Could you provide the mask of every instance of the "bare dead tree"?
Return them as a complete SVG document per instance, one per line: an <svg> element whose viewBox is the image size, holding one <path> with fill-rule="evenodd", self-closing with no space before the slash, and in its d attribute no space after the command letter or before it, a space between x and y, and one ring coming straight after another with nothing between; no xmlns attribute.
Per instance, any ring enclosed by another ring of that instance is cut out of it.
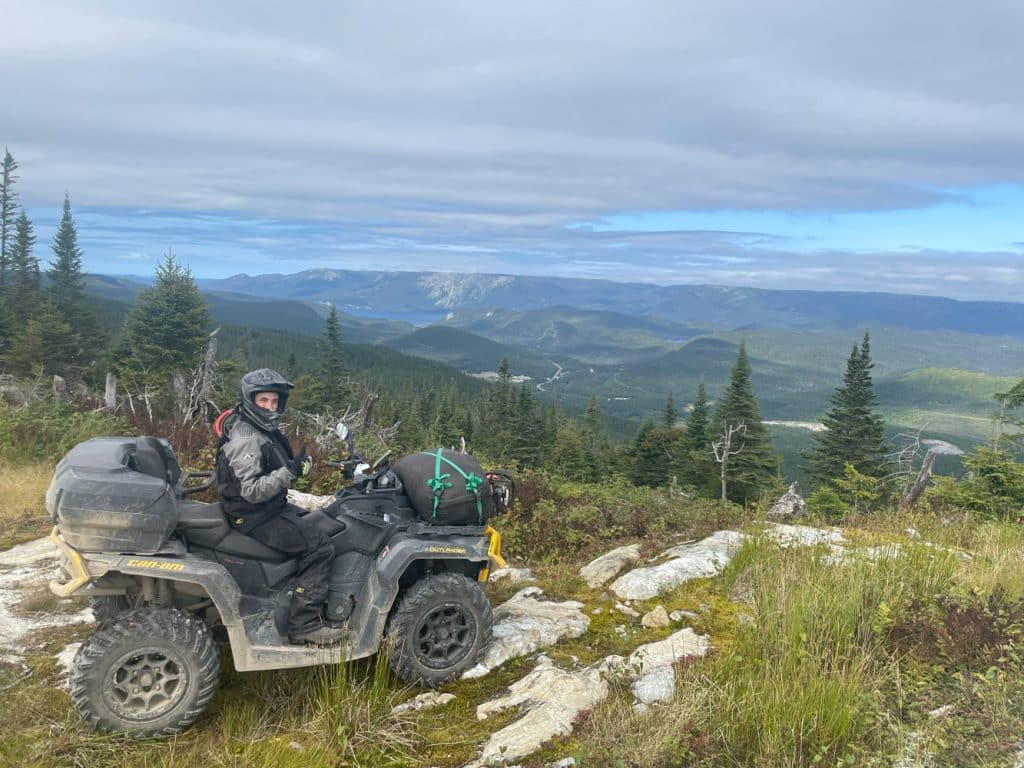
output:
<svg viewBox="0 0 1024 768"><path fill-rule="evenodd" d="M725 425L719 440L712 442L712 450L716 461L720 466L721 500L724 504L727 500L727 466L730 457L737 455L743 450L745 444L741 443L738 447L734 447L734 441L739 437L745 437L748 427L743 423L734 425L730 424Z"/></svg>
<svg viewBox="0 0 1024 768"><path fill-rule="evenodd" d="M114 412L117 407L117 390L118 380L116 374L111 371L106 374L103 410Z"/></svg>
<svg viewBox="0 0 1024 768"><path fill-rule="evenodd" d="M190 423L194 424L201 419L211 422L215 419L219 409L214 399L213 394L217 383L216 364L217 338L220 326L210 333L206 351L203 361L193 373L186 392L181 412L182 424Z"/></svg>
<svg viewBox="0 0 1024 768"><path fill-rule="evenodd" d="M912 508L926 489L932 475L935 461L938 455L962 455L963 451L957 446L942 440L922 439L921 434L927 425L922 425L916 432L898 433L892 440L893 449L888 454L885 463L892 469L878 481L878 489L890 488L899 499L898 506L902 509Z"/></svg>

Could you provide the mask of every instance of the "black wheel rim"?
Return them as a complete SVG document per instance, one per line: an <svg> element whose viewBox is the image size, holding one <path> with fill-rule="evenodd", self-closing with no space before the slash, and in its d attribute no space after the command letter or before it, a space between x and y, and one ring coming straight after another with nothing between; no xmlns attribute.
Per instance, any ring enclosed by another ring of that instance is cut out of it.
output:
<svg viewBox="0 0 1024 768"><path fill-rule="evenodd" d="M160 717L174 708L185 697L189 681L188 668L183 658L172 650L156 647L149 647L128 651L110 666L104 680L103 693L106 701L113 712L124 721L146 722Z"/></svg>
<svg viewBox="0 0 1024 768"><path fill-rule="evenodd" d="M453 666L464 659L475 643L477 628L475 617L465 606L457 603L449 603L432 608L426 613L417 624L413 637L414 648L418 661L425 666L434 669L441 669Z"/></svg>

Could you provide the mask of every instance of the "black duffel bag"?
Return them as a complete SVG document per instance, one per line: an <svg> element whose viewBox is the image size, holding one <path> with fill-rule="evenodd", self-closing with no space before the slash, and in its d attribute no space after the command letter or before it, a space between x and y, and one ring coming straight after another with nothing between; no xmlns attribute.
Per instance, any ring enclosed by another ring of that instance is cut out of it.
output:
<svg viewBox="0 0 1024 768"><path fill-rule="evenodd" d="M484 525L495 513L495 503L492 489L479 462L472 455L439 448L435 451L424 451L404 457L393 464L392 469L401 481L405 492L421 519L435 525Z"/></svg>

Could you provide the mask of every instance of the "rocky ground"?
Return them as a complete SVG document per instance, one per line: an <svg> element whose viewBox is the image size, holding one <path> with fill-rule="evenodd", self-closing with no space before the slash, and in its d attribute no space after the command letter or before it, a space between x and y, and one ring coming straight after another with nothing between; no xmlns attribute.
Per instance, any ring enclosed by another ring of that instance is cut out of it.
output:
<svg viewBox="0 0 1024 768"><path fill-rule="evenodd" d="M482 677L514 658L531 657L532 668L500 695L476 705L476 717L482 722L498 713L514 710L519 718L495 731L480 745L478 757L468 765L511 764L529 756L550 740L570 733L580 715L609 695L609 681L615 679L628 685L640 710L656 706L674 696L676 664L685 658L705 655L715 639L696 633L689 625L696 615L658 605L642 614L634 607L636 601L651 601L691 580L717 576L750 534L733 531L720 531L706 538L667 549L647 562L640 562L638 544L617 548L580 569L580 577L602 597L593 604L549 599L539 587L531 585L532 577L527 569L499 569L490 578L527 584L494 609L494 639L481 663L465 674L468 679ZM0 553L0 645L4 650L0 662L18 666L39 629L93 621L90 610L78 610L78 604L45 599L46 585L56 569L56 548L45 538ZM544 651L566 640L587 635L592 617L606 611L622 617L615 629L624 638L628 627L663 628L670 633L661 641L639 645L627 656L611 654L593 663L558 666ZM784 547L821 545L829 548L830 560L839 565L854 552L874 560L900 556L899 547L853 547L840 530L769 523L764 532ZM447 706L455 696L427 693L412 699L401 706L413 709ZM77 645L69 645L57 656L64 665L70 663ZM35 601L31 611L24 611L25 601Z"/></svg>

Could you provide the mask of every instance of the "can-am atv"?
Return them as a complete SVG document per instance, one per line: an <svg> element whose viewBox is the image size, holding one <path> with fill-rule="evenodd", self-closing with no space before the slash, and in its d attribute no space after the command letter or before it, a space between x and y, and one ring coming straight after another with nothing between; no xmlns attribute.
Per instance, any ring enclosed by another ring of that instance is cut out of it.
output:
<svg viewBox="0 0 1024 768"><path fill-rule="evenodd" d="M396 462L393 469L386 454L371 467L356 458L346 464L354 480L326 508L304 513L304 520L328 533L337 552L329 585L327 617L343 622L347 632L341 645L325 648L289 644L285 628L298 561L230 528L220 504L189 500L190 494L213 485L212 473L182 473L169 443L154 437L102 437L77 444L58 464L45 501L56 525L50 537L62 552L63 578L49 584L55 595L89 597L99 624L76 654L70 679L72 701L86 722L96 730L148 737L173 735L193 723L213 696L219 679L218 640L228 642L236 671L281 669L342 662L372 655L386 645L392 670L406 683L436 686L476 665L491 637L492 613L482 587L492 566L501 567L500 536L486 521L513 501L514 485L506 472L484 473L469 455L442 451ZM417 509L404 484L422 484L434 501ZM427 458L440 469L433 478L415 477L416 462ZM352 444L347 428L339 424L338 435ZM469 513L438 517L439 498L442 512Z"/></svg>

